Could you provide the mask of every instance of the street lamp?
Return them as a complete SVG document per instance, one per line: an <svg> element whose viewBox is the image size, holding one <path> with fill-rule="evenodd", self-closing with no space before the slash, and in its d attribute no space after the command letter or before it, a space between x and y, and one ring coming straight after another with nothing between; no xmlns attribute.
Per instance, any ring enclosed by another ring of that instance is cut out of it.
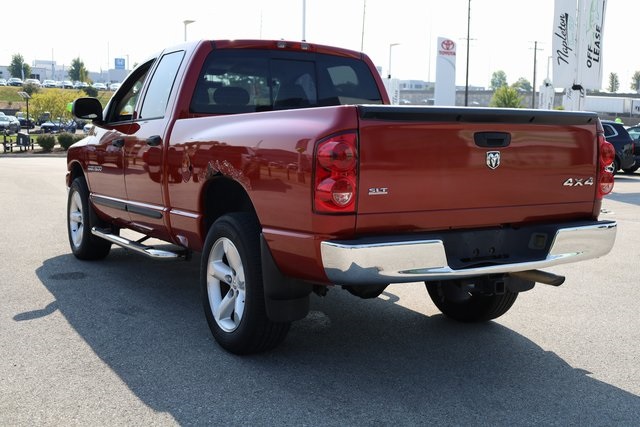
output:
<svg viewBox="0 0 640 427"><path fill-rule="evenodd" d="M392 48L395 46L399 45L401 43L391 43L389 46L389 54L388 73L388 79L391 79L391 66L392 52Z"/></svg>
<svg viewBox="0 0 640 427"><path fill-rule="evenodd" d="M185 20L183 21L184 27L184 40L186 43L187 39L187 27L188 25L193 23L197 21L194 20Z"/></svg>

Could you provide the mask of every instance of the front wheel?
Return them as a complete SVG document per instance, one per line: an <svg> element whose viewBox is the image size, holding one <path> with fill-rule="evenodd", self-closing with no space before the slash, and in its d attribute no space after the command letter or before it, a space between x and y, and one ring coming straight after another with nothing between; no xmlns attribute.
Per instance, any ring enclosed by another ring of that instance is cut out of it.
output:
<svg viewBox="0 0 640 427"><path fill-rule="evenodd" d="M89 202L89 191L86 183L83 178L76 178L72 183L68 193L67 212L67 224L69 240L72 252L77 258L85 260L95 260L104 258L110 253L111 243L92 234L90 229L94 226L99 225L99 220Z"/></svg>
<svg viewBox="0 0 640 427"><path fill-rule="evenodd" d="M626 174L632 174L636 172L640 166L640 165L634 165L633 167L629 168L623 169L623 172Z"/></svg>
<svg viewBox="0 0 640 427"><path fill-rule="evenodd" d="M270 350L282 342L288 333L290 322L273 322L266 315L259 243L260 227L251 214L235 213L222 216L213 225L208 233L203 250L201 272L201 284L205 314L210 329L217 342L227 351L237 354L249 354Z"/></svg>
<svg viewBox="0 0 640 427"><path fill-rule="evenodd" d="M425 284L430 297L436 306L444 315L458 321L467 322L482 322L491 320L499 317L507 312L514 303L517 297L518 293L507 290L506 288L502 294L477 292L467 289L460 281L442 281L440 282L426 282Z"/></svg>

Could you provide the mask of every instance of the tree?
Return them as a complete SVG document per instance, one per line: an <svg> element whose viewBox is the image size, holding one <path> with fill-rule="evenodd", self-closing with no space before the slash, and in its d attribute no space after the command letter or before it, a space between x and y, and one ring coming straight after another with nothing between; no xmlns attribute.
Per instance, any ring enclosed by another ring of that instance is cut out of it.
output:
<svg viewBox="0 0 640 427"><path fill-rule="evenodd" d="M35 94L30 101L30 110L35 118L46 112L49 112L52 120L59 118L57 117L66 118L71 117L67 109L67 105L75 100L77 93L76 91L43 91L43 92Z"/></svg>
<svg viewBox="0 0 640 427"><path fill-rule="evenodd" d="M492 107L507 108L522 108L523 97L519 95L517 89L510 87L506 86L502 86L495 90L494 94L491 100L489 105Z"/></svg>
<svg viewBox="0 0 640 427"><path fill-rule="evenodd" d="M10 65L7 69L12 77L19 78L23 79L30 78L31 72L31 67L25 63L22 55L18 54L14 54Z"/></svg>
<svg viewBox="0 0 640 427"><path fill-rule="evenodd" d="M617 92L620 86L619 79L617 73L612 72L609 76L609 85L607 90L610 92Z"/></svg>
<svg viewBox="0 0 640 427"><path fill-rule="evenodd" d="M636 91L636 92L640 93L640 71L636 71L633 75L632 78L631 89Z"/></svg>
<svg viewBox="0 0 640 427"><path fill-rule="evenodd" d="M88 73L86 69L84 64L79 57L72 60L71 65L68 71L69 78L74 81L79 81L83 82L87 81Z"/></svg>
<svg viewBox="0 0 640 427"><path fill-rule="evenodd" d="M501 70L497 71L495 71L492 75L491 81L490 84L491 89L495 91L496 90L501 87L507 86L507 77L505 72Z"/></svg>
<svg viewBox="0 0 640 427"><path fill-rule="evenodd" d="M525 92L531 92L532 90L532 85L526 78L520 77L517 82L512 85L513 88L518 89Z"/></svg>

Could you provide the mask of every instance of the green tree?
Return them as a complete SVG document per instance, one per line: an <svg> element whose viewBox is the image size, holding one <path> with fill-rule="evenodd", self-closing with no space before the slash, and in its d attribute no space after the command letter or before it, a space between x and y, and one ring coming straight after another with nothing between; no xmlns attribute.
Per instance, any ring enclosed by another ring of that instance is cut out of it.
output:
<svg viewBox="0 0 640 427"><path fill-rule="evenodd" d="M71 114L67 109L67 104L74 101L78 96L78 91L73 91L49 90L38 93L33 96L30 102L30 113L35 117L39 117L42 113L49 112L52 120L56 120L58 117L63 118L70 118Z"/></svg>
<svg viewBox="0 0 640 427"><path fill-rule="evenodd" d="M631 89L636 91L636 92L640 93L640 71L636 71L633 75L632 78Z"/></svg>
<svg viewBox="0 0 640 427"><path fill-rule="evenodd" d="M508 85L507 81L507 77L505 72L501 70L497 71L495 71L492 75L490 85L491 89L495 91L496 90L501 87L507 86Z"/></svg>
<svg viewBox="0 0 640 427"><path fill-rule="evenodd" d="M525 78L522 77L517 80L517 82L512 85L513 88L518 89L525 92L531 92L532 90L532 86L530 82Z"/></svg>
<svg viewBox="0 0 640 427"><path fill-rule="evenodd" d="M31 74L31 67L24 62L24 57L20 54L13 54L11 64L9 65L8 70L12 77L24 79L29 78Z"/></svg>
<svg viewBox="0 0 640 427"><path fill-rule="evenodd" d="M83 82L87 81L88 73L87 69L86 69L84 64L79 57L72 60L71 65L68 71L69 78L74 81L79 81Z"/></svg>
<svg viewBox="0 0 640 427"><path fill-rule="evenodd" d="M619 79L617 73L612 72L609 76L609 85L607 90L610 92L616 92L618 91L620 86Z"/></svg>
<svg viewBox="0 0 640 427"><path fill-rule="evenodd" d="M489 105L492 107L507 108L522 108L523 97L519 95L516 88L505 86L503 86L496 89L491 100Z"/></svg>

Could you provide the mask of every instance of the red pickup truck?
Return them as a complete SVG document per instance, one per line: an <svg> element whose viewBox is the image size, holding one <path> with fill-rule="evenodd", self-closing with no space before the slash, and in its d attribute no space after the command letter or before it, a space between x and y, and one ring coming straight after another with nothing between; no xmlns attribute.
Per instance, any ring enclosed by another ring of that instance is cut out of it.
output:
<svg viewBox="0 0 640 427"><path fill-rule="evenodd" d="M73 255L84 260L106 258L113 244L162 260L201 255L201 284L205 314L214 337L224 349L241 355L275 348L285 337L291 323L308 315L310 294L324 295L335 284L362 298L376 298L389 284L423 281L434 304L447 316L465 322L492 320L508 311L519 293L541 283L560 285L565 278L539 269L604 256L615 242L616 222L598 220L603 196L612 190L614 150L605 140L599 119L595 113L512 109L392 106L371 59L361 53L303 42L243 40L188 43L162 51L134 69L104 109L95 98L79 98L73 105L74 116L94 121L89 135L68 150L68 234ZM148 238L159 239L161 244L149 245Z"/></svg>

